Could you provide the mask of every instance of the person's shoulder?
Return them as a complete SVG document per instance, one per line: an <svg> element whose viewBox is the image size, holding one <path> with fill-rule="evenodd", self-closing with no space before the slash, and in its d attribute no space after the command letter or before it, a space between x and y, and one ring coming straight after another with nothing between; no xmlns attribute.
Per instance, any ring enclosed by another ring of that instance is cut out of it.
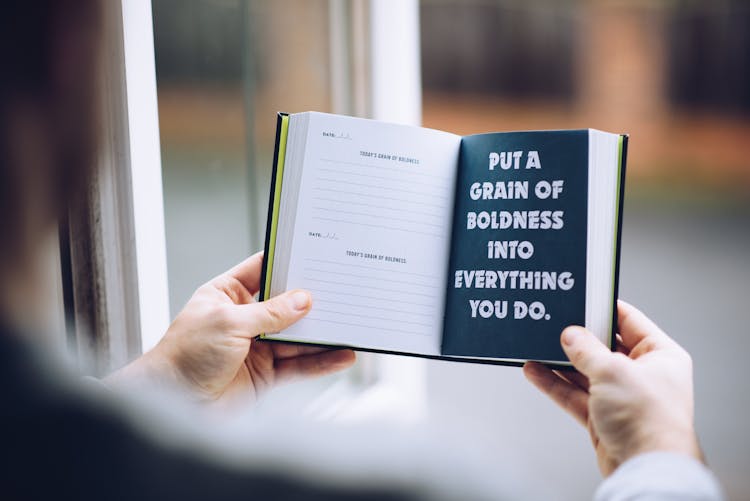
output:
<svg viewBox="0 0 750 501"><path fill-rule="evenodd" d="M92 437L103 423L118 421L114 412L106 403L108 390L94 378L82 378L69 369L57 358L40 350L21 335L6 328L0 328L0 378L3 382L3 404L0 408L0 420L3 424L1 433L31 440L37 437L56 442L74 439L79 430L88 437ZM99 395L103 396L101 405L97 405Z"/></svg>
<svg viewBox="0 0 750 501"><path fill-rule="evenodd" d="M1 472L4 495L12 497L14 493L25 499L40 499L54 492L83 494L100 481L112 477L108 473L119 467L116 451L133 442L134 432L105 405L97 407L95 395L80 389L80 381L75 374L65 372L62 367L14 332L4 329L0 336L0 376L3 382L3 404L0 408L0 433L5 456L11 460L14 467Z"/></svg>

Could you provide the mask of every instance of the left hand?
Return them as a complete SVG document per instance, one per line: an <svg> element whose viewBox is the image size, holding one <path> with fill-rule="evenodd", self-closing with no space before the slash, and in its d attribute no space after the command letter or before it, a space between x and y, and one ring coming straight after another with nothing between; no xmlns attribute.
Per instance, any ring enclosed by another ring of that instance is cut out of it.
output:
<svg viewBox="0 0 750 501"><path fill-rule="evenodd" d="M152 380L164 378L187 389L190 394L199 400L225 403L256 401L259 395L278 383L301 377L319 376L345 369L353 364L355 356L352 350L334 350L318 347L255 340L258 334L280 331L303 317L311 309L311 295L303 290L290 291L263 302L256 302L253 297L259 290L263 253L257 253L235 267L200 287L174 321L163 338L154 349L108 378L108 382L115 383L144 378Z"/></svg>

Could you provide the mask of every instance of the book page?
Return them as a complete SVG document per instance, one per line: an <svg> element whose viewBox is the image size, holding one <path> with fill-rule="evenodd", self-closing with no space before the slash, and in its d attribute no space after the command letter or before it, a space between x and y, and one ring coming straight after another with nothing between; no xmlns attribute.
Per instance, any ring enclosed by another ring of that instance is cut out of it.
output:
<svg viewBox="0 0 750 501"><path fill-rule="evenodd" d="M583 325L586 319L588 202L589 183L588 130L575 131L550 131L485 134L465 137L462 144L455 203L455 221L446 302L446 313L443 355L511 360L533 360L568 363L559 341L562 330L569 325Z"/></svg>
<svg viewBox="0 0 750 501"><path fill-rule="evenodd" d="M439 354L442 331L455 177L461 137L439 131L311 112L307 137L285 289L304 288L313 294L313 307L307 317L283 332L270 338L434 355Z"/></svg>

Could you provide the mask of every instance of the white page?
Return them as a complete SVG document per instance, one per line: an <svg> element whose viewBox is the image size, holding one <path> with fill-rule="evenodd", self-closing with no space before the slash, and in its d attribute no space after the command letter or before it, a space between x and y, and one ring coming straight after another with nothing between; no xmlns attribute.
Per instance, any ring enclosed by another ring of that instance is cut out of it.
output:
<svg viewBox="0 0 750 501"><path fill-rule="evenodd" d="M611 343L614 289L614 279L616 271L617 224L619 207L619 155L620 135L589 129L589 163L588 208L587 258L586 281L586 327L590 330L607 345Z"/></svg>
<svg viewBox="0 0 750 501"><path fill-rule="evenodd" d="M313 112L310 117L301 186L289 263L286 289L305 288L313 293L313 308L306 318L272 338L437 355L440 350L455 180L460 142L459 136L439 131ZM380 153L393 155L392 159L376 157ZM367 156L362 152L373 152L376 156ZM418 164L403 159L417 159Z"/></svg>

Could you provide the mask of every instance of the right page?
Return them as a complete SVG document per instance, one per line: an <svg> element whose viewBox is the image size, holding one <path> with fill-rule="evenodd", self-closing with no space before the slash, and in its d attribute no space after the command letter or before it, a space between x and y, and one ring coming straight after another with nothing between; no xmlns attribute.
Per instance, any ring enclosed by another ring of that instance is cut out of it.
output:
<svg viewBox="0 0 750 501"><path fill-rule="evenodd" d="M589 166L589 130L481 134L463 138L460 150L442 346L442 355L460 357L567 362L559 341L561 330L571 324L584 325L586 320L587 240Z"/></svg>

